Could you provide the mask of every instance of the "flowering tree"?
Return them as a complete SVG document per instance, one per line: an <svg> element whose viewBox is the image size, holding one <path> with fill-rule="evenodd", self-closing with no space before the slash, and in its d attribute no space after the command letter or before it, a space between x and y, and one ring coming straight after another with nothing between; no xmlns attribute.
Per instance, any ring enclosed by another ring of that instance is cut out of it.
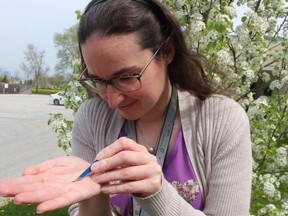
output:
<svg viewBox="0 0 288 216"><path fill-rule="evenodd" d="M87 96L82 86L76 81L80 73L81 64L80 60L73 60L71 64L73 71L73 75L70 81L65 88L65 94L62 96L65 97L65 101L64 105L66 109L72 109L74 115L83 101L87 100ZM71 146L72 132L73 120L69 119L65 119L61 113L57 113L55 114L51 114L50 113L51 117L48 121L48 125L51 125L57 135L58 141L58 146L65 151L67 155L71 155ZM79 99L80 96L80 101Z"/></svg>
<svg viewBox="0 0 288 216"><path fill-rule="evenodd" d="M204 54L216 66L221 69L221 73L214 73L214 71L207 71L208 75L220 86L225 88L232 92L230 96L240 103L247 112L251 123L251 134L253 145L253 183L251 205L251 215L288 215L288 165L287 161L288 141L288 12L287 4L282 0L235 1L199 0L163 0L175 13L180 20L192 51ZM71 99L75 93L83 96L83 89L72 81L68 87ZM68 129L60 125L65 122L61 117L50 121L58 131L59 135ZM62 136L59 141L61 145L66 151L70 149L70 136L66 138ZM246 9L238 26L234 21L237 16L238 7ZM71 104L68 100L68 106L76 111L79 104ZM80 73L76 69L75 74Z"/></svg>
<svg viewBox="0 0 288 216"><path fill-rule="evenodd" d="M287 35L288 25L288 9L284 2L280 0L237 1L223 1L165 0L164 2L171 7L183 24L192 52L199 52L205 55L215 65L221 68L221 73L216 74L211 71L207 72L218 84L233 92L231 96L243 106L250 118L253 146L253 156L254 160L253 169L253 185L251 205L251 215L288 215L288 173L287 158L288 136L288 62L288 39ZM233 21L237 16L236 6L246 9L240 23L237 27Z"/></svg>

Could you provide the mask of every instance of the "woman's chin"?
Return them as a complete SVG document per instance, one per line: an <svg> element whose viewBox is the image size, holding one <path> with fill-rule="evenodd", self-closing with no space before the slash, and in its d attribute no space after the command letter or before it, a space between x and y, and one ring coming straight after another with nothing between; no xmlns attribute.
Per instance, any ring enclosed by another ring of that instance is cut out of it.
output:
<svg viewBox="0 0 288 216"><path fill-rule="evenodd" d="M136 120L140 117L137 115L125 112L123 112L119 111L120 114L124 119L129 120Z"/></svg>

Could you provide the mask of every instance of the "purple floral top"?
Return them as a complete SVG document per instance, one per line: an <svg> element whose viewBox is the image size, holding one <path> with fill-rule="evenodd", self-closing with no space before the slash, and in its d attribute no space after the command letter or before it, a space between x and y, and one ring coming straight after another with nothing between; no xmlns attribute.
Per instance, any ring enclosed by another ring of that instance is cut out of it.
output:
<svg viewBox="0 0 288 216"><path fill-rule="evenodd" d="M175 145L167 155L163 167L163 172L166 179L169 182L177 189L179 194L189 203L196 209L203 210L203 201L202 196L195 172L191 163L185 144L182 129L178 133ZM110 200L111 204L114 208L120 215L127 216L133 215L132 212L132 199L130 194L116 194L110 196ZM122 130L119 134L122 135Z"/></svg>

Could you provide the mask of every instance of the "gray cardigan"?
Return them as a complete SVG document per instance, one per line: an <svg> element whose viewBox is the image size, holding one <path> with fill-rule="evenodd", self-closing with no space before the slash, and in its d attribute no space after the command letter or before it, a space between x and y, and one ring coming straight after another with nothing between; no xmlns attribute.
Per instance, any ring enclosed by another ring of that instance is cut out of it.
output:
<svg viewBox="0 0 288 216"><path fill-rule="evenodd" d="M164 178L162 189L154 195L144 198L140 198L134 197L141 206L149 215L160 216L202 216L206 215L221 216L244 216L249 215L249 213L252 173L252 157L249 122L245 112L238 103L226 97L218 95L214 95L207 99L203 102L186 92L178 90L178 95L181 123L187 150L196 173L204 199L204 207L203 211L196 210L180 196L174 188ZM72 150L72 154L90 162L94 161L97 152L117 139L124 120L116 110L109 109L106 102L99 98L95 98L88 101L82 105L77 113L73 127ZM78 215L78 207L76 203L70 207L69 211L70 215L74 216Z"/></svg>

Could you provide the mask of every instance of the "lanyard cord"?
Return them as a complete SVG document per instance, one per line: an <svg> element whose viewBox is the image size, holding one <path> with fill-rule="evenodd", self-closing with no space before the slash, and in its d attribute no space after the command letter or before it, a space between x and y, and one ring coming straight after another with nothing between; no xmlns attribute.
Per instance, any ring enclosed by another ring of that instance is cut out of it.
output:
<svg viewBox="0 0 288 216"><path fill-rule="evenodd" d="M177 109L177 102L178 100L176 87L172 84L172 95L169 102L169 106L166 115L164 123L161 131L160 140L159 138L156 154L157 159L158 163L162 168L163 166L167 152L172 133ZM131 120L127 121L127 134L129 138L135 140L133 141L137 141L135 122L136 121L129 121ZM145 211L141 209L140 205L133 199L133 216L148 216L148 215Z"/></svg>

